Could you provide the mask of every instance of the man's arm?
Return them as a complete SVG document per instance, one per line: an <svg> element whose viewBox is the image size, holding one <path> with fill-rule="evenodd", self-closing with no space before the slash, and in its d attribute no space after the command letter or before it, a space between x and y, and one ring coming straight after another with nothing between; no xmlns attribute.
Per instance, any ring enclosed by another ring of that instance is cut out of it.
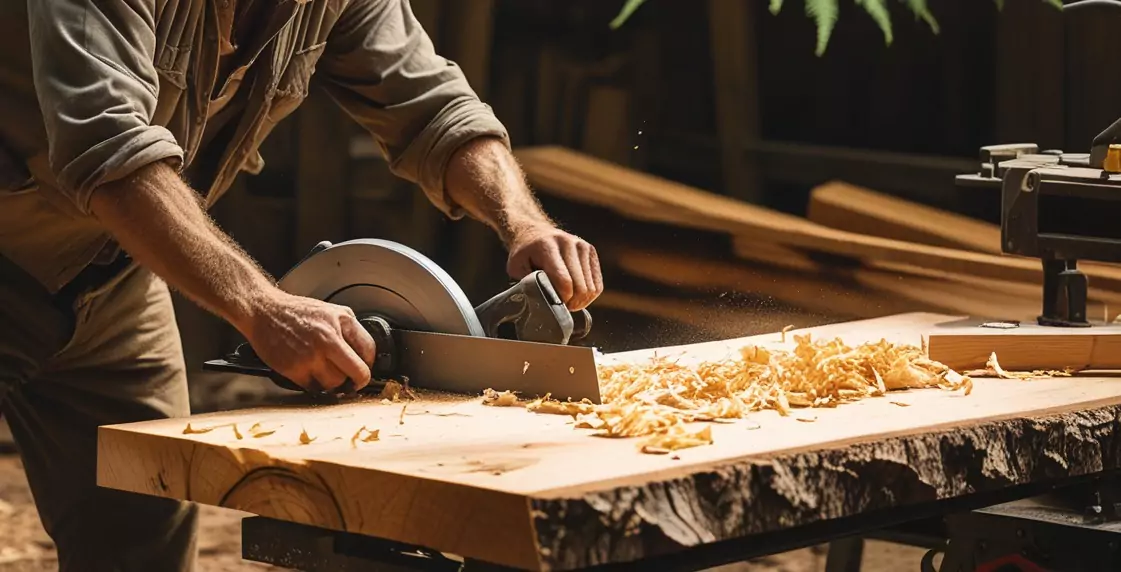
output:
<svg viewBox="0 0 1121 572"><path fill-rule="evenodd" d="M503 142L495 138L481 137L465 143L451 157L446 175L446 188L449 198L475 218L495 230L510 252L507 270L512 277L521 277L537 269L544 270L568 308L575 310L588 306L604 290L596 249L584 240L558 229L542 209L526 183L524 175L514 156Z"/></svg>
<svg viewBox="0 0 1121 572"><path fill-rule="evenodd" d="M459 66L437 55L430 40L404 0L353 0L340 16L330 35L317 72L330 96L377 140L394 174L418 184L430 201L453 220L468 214L495 230L511 252L508 270L513 278L520 278L536 268L545 271L570 309L582 309L603 291L596 251L586 242L557 228L545 215L531 193L509 147L508 134L489 107L478 99Z"/></svg>
<svg viewBox="0 0 1121 572"><path fill-rule="evenodd" d="M300 385L339 386L348 375L360 386L368 382L374 344L347 308L293 296L282 293L238 247L210 221L199 203L198 195L181 180L176 170L184 154L168 130L150 124L157 98L157 78L152 62L155 43L152 0L121 0L105 3L28 0L33 71L50 147L50 159L62 191L80 210L97 218L131 256L187 296L227 320L245 334L265 362Z"/></svg>

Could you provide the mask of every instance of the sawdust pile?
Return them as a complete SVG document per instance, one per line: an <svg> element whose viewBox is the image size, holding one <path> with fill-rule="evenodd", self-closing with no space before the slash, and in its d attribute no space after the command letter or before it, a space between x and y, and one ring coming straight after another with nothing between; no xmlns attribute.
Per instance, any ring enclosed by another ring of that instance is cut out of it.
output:
<svg viewBox="0 0 1121 572"><path fill-rule="evenodd" d="M572 415L578 428L595 429L597 435L609 437L646 437L641 449L648 453L660 453L712 443L711 426L693 431L686 424L700 421L725 422L746 417L750 412L771 409L785 416L798 408L830 407L870 397L883 396L890 390L920 388L972 391L972 379L928 358L925 348L882 341L851 347L839 339L815 341L808 335L795 337L793 350L770 349L760 346L745 346L737 357L688 366L663 356L639 363L599 364L602 405L589 402L560 402L547 397L528 403L527 409L536 413Z"/></svg>

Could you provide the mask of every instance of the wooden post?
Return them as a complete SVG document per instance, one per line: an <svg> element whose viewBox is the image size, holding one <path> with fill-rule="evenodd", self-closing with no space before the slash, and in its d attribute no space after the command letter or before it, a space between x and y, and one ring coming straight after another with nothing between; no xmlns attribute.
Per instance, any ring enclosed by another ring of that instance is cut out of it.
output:
<svg viewBox="0 0 1121 572"><path fill-rule="evenodd" d="M1035 142L1043 148L1063 148L1064 142L1065 110L1064 93L1066 84L1065 71L1063 13L1042 2L1008 2L997 17L997 32L992 42L995 47L995 123L997 140L992 143ZM1086 140L1079 148L1063 149L1070 152L1088 152L1090 140Z"/></svg>
<svg viewBox="0 0 1121 572"><path fill-rule="evenodd" d="M760 138L758 84L757 80L758 68L755 21L758 5L756 0L708 0L718 134L720 139L724 192L730 196L757 203L762 197L761 181L755 159L746 152L748 144Z"/></svg>
<svg viewBox="0 0 1121 572"><path fill-rule="evenodd" d="M348 126L338 108L318 92L314 92L301 106L297 115L297 145L295 229L296 234L292 249L295 260L299 260L317 243L324 240L335 242L346 238L347 173L349 156Z"/></svg>

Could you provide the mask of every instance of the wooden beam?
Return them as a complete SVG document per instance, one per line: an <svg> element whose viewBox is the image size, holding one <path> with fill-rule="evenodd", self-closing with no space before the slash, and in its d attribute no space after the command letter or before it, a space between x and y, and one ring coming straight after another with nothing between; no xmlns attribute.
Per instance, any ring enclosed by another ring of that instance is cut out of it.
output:
<svg viewBox="0 0 1121 572"><path fill-rule="evenodd" d="M970 320L966 322L943 324L931 329L929 335L930 358L962 370L985 368L990 355L995 353L1001 368L1010 371L1061 370L1068 368L1099 370L1121 370L1121 326L1098 324L1089 328L1069 328L1047 327L1032 323L1022 323L1018 327L1007 329L981 326L981 322Z"/></svg>
<svg viewBox="0 0 1121 572"><path fill-rule="evenodd" d="M518 407L487 407L474 398L423 394L406 405L361 398L329 406L294 404L98 428L98 485L109 488L236 509L264 516L383 538L526 570L554 570L666 557L690 558L691 550L725 541L760 541L759 535L854 517L894 513L953 499L968 506L990 504L995 495L1026 494L1017 487L1121 469L1112 445L1121 435L1121 399L1116 378L1088 377L1031 381L976 379L971 395L938 390L900 392L830 409L813 409L813 423L764 410L745 420L710 426L714 443L665 455L643 455L635 440L594 438L562 416L531 414ZM849 345L880 340L918 345L921 336L956 316L912 314L794 331L820 339L840 335ZM721 359L746 344L782 346L777 332L764 335L676 348L692 359ZM629 353L632 360L676 350L659 348ZM377 440L365 441L361 428L380 431Z"/></svg>
<svg viewBox="0 0 1121 572"><path fill-rule="evenodd" d="M831 268L819 265L816 271L788 271L679 254L621 250L613 260L619 267L630 274L669 285L729 292L760 294L809 310L859 318L867 318L907 312L922 311L996 317L1007 320L1032 320L1038 312L1038 303L1029 296L1013 294L1007 290L979 288L973 284L948 281L937 277L864 268Z"/></svg>
<svg viewBox="0 0 1121 572"><path fill-rule="evenodd" d="M607 289L595 302L597 307L625 311L680 323L699 330L712 338L721 339L740 337L765 332L780 330L788 325L805 327L821 322L806 314L777 310L760 311L756 308L742 307L731 300L720 306L718 300L693 300L645 295ZM857 317L838 314L829 315L839 319L853 319Z"/></svg>
<svg viewBox="0 0 1121 572"><path fill-rule="evenodd" d="M906 264L965 275L1042 284L1042 268L1038 261L1025 258L972 252L887 239L828 228L802 218L759 207L646 174L638 173L561 147L521 149L518 154L534 187L570 199L608 207L625 216L730 234L735 238L736 250L746 256L757 243L778 244L860 259ZM1121 291L1121 268L1102 265L1085 265L1083 269L1097 287Z"/></svg>
<svg viewBox="0 0 1121 572"><path fill-rule="evenodd" d="M833 181L814 188L811 192L807 216L810 221L839 230L923 244L1001 255L1000 227L989 223L838 181Z"/></svg>

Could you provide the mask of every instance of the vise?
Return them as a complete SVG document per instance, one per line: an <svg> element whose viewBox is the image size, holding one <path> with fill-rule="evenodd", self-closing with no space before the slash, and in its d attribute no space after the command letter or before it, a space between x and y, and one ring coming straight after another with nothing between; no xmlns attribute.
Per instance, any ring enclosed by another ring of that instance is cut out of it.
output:
<svg viewBox="0 0 1121 572"><path fill-rule="evenodd" d="M1121 141L1121 118L1093 139L1090 153L1065 153L1059 150L1042 150L1035 144L1011 144L987 146L981 149L981 170L977 173L958 175L955 180L959 186L1000 188L1001 192L1001 247L1003 253L1041 259L1044 274L1042 312L1038 318L1039 325L1063 327L1087 327L1091 325L1086 316L1088 278L1077 267L1078 260L1121 263Z"/></svg>

